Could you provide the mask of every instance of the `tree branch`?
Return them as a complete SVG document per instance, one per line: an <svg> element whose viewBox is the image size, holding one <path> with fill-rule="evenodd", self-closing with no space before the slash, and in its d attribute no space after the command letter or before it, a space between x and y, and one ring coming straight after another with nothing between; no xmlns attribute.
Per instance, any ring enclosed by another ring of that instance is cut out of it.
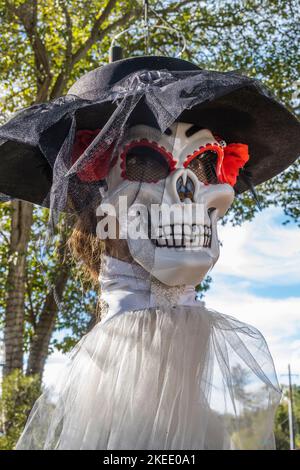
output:
<svg viewBox="0 0 300 470"><path fill-rule="evenodd" d="M108 25L105 29L98 31L94 41L93 43L102 39L105 35L109 33L115 29L119 26L123 26L124 25L133 17L138 13L138 10L133 10L135 11L128 12L120 18L114 22ZM93 44L90 44L87 50L87 46L86 44L84 48L80 48L73 56L73 60L72 62L74 66L81 58L83 58Z"/></svg>
<svg viewBox="0 0 300 470"><path fill-rule="evenodd" d="M59 308L57 300L60 302L63 296L64 290L70 275L71 266L70 261L66 256L66 245L68 234L68 229L66 224L61 231L58 247L56 271L54 278L54 282L52 287L46 295L35 329L34 334L31 341L27 366L27 375L38 374L42 377L44 367L48 354L49 345L57 317Z"/></svg>
<svg viewBox="0 0 300 470"><path fill-rule="evenodd" d="M87 39L74 54L72 60L73 65L77 63L88 51L91 47L98 39L99 30L101 26L108 17L111 11L117 2L117 0L109 0L106 6L103 11L95 21L92 27L90 35Z"/></svg>
<svg viewBox="0 0 300 470"><path fill-rule="evenodd" d="M65 62L65 66L67 70L68 70L71 64L72 58L72 46L73 40L72 21L68 9L64 0L60 0L60 3L65 17L66 25L66 45Z"/></svg>
<svg viewBox="0 0 300 470"><path fill-rule="evenodd" d="M2 236L6 244L9 245L10 241L6 234L2 231L0 231L0 236Z"/></svg>
<svg viewBox="0 0 300 470"><path fill-rule="evenodd" d="M50 64L48 52L42 40L37 31L37 0L29 0L17 7L8 0L6 0L6 6L8 11L17 17L23 26L27 35L33 51L37 75L37 85L38 93L35 102L45 99L47 95L47 89L50 85L52 76L51 75Z"/></svg>
<svg viewBox="0 0 300 470"><path fill-rule="evenodd" d="M105 29L98 31L93 43L89 43L86 41L84 45L79 48L75 54L73 54L69 72L73 69L74 65L83 58L85 57L88 51L96 41L100 41L103 37L111 32L119 26L123 26L127 23L141 11L139 10L133 10L130 12L128 12L120 18L107 26ZM50 94L51 99L61 96L62 93L67 80L68 80L68 76L62 71L58 76Z"/></svg>
<svg viewBox="0 0 300 470"><path fill-rule="evenodd" d="M155 11L156 14L159 15L164 15L167 13L173 12L174 11L178 13L179 8L184 7L182 6L187 6L192 3L193 4L195 4L195 0L181 0L175 4L171 4L167 7L160 10Z"/></svg>
<svg viewBox="0 0 300 470"><path fill-rule="evenodd" d="M34 331L35 331L36 325L36 316L38 316L38 313L35 317L35 310L33 304L32 295L32 291L29 282L28 278L28 274L27 271L25 276L26 278L25 282L26 284L27 295L29 303L29 306L27 306L28 315ZM26 304L25 306L25 311L26 309Z"/></svg>
<svg viewBox="0 0 300 470"><path fill-rule="evenodd" d="M72 69L72 46L73 40L72 21L68 9L64 0L60 0L60 4L65 17L66 25L66 46L65 57L61 72L57 77L53 86L50 96L51 99L55 98L61 95L67 79Z"/></svg>

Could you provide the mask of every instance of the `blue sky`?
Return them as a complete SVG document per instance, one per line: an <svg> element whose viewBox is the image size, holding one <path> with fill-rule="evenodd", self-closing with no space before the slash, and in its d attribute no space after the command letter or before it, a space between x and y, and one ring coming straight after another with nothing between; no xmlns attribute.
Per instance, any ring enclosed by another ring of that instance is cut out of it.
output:
<svg viewBox="0 0 300 470"><path fill-rule="evenodd" d="M206 296L206 302L208 306L221 312L235 317L258 328L265 336L275 363L279 381L286 384L287 363L290 363L294 374L299 374L294 380L300 383L300 234L300 230L295 224L281 225L285 218L280 209L271 208L259 213L252 222L247 222L240 226L235 227L229 226L219 227L219 237L223 244L219 261L212 272L213 282L210 290Z"/></svg>
<svg viewBox="0 0 300 470"><path fill-rule="evenodd" d="M293 380L300 384L300 231L296 224L281 225L285 219L280 208L271 208L259 213L253 221L245 223L241 226L219 226L219 237L222 243L220 258L212 272L213 282L206 296L205 300L208 306L218 311L235 317L258 328L266 338L275 363L279 381L287 384L287 366L290 362L293 374L299 374ZM49 357L45 372L45 384L52 384L55 380L56 374L65 362L65 356L56 353Z"/></svg>

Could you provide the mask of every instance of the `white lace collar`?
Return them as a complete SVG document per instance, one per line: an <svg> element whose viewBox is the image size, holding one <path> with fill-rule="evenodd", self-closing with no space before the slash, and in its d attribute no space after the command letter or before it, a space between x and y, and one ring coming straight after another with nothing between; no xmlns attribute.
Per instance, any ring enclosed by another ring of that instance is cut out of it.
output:
<svg viewBox="0 0 300 470"><path fill-rule="evenodd" d="M101 290L101 294L100 298L108 307L104 321L117 314L127 311L145 309L162 305L168 305L172 307L179 305L191 305L204 306L204 302L200 302L197 298L194 286L172 287L166 286L152 277L139 265L135 263L128 263L105 255L102 260L101 269L99 279Z"/></svg>

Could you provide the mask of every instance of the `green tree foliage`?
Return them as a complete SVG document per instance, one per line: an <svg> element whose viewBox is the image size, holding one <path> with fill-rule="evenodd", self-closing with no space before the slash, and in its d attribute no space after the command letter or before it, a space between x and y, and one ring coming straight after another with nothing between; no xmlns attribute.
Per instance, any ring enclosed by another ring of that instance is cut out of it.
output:
<svg viewBox="0 0 300 470"><path fill-rule="evenodd" d="M9 450L13 448L24 427L27 418L32 406L32 404L38 397L40 393L40 378L38 375L27 377L23 375L21 371L16 370L3 379L2 387L2 391L0 399L0 450Z"/></svg>
<svg viewBox="0 0 300 470"><path fill-rule="evenodd" d="M57 272L61 267L58 257L57 249L60 238L59 233L49 244L45 246L45 230L48 218L48 210L35 207L31 236L27 252L26 288L25 301L24 346L24 354L29 354L30 345L43 310L45 292L53 289ZM83 282L80 267L71 261L67 253L64 263L70 263L70 274L62 298L55 299L59 304L59 310L54 329L57 334L52 336L48 352L53 352L54 348L64 352L69 351L82 336L91 327L95 320L95 313L97 306L97 290L88 283ZM0 209L1 218L0 229L0 254L2 262L0 264L0 329L4 327L5 313L5 285L9 255L9 241L11 225L11 208L9 203L2 205Z"/></svg>
<svg viewBox="0 0 300 470"><path fill-rule="evenodd" d="M275 424L275 432L276 446L277 450L290 450L289 427L288 402L285 398L279 406L276 413ZM300 450L300 386L293 385L293 408L295 424L294 428L295 436L295 440L296 448ZM287 398L289 393L286 391L284 395Z"/></svg>

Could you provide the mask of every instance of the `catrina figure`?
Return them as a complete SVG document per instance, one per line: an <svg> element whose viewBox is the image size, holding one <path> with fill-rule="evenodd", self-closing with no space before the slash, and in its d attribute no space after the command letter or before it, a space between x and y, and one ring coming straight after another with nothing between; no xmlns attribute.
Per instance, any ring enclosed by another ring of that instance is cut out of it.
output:
<svg viewBox="0 0 300 470"><path fill-rule="evenodd" d="M231 206L235 196L275 176L294 162L300 150L299 123L258 81L235 72L224 73L204 70L187 61L166 57L146 56L120 60L87 73L74 84L67 95L48 103L36 105L19 112L0 129L0 190L4 198L18 198L50 208L52 228L60 213L71 214L76 220L70 244L77 256L99 279L101 290L102 319L76 346L62 375L53 389L46 389L35 403L16 449L274 449L273 417L281 395L272 359L263 336L257 329L236 319L209 309L197 297L195 288L217 261L219 254L217 222Z"/></svg>

